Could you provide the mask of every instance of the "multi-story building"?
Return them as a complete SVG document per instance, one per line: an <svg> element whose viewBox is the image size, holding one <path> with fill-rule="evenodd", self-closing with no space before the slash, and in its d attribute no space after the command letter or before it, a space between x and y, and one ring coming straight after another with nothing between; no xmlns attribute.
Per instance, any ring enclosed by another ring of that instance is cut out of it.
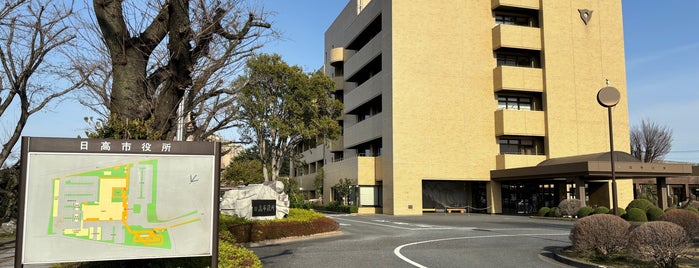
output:
<svg viewBox="0 0 699 268"><path fill-rule="evenodd" d="M453 0L431 1L351 0L325 33L325 72L335 80L337 98L344 103L344 116L338 120L343 127L343 138L323 146L302 148L304 164L295 168L295 175L303 189L310 190L321 167L324 172L323 201L338 199L331 189L340 179L349 178L355 186L350 201L360 207L360 213L378 213L409 215L452 207L485 210L491 213L521 213L545 205L556 205L560 199L574 196L610 206L610 178L568 177L564 174L543 176L539 179L496 178L497 171L536 166L545 160L609 152L609 130L607 109L599 105L596 98L598 91L609 82L621 92L621 100L613 111L615 150L629 152L628 118L621 0ZM619 180L619 203L627 204L633 197L631 180Z"/></svg>

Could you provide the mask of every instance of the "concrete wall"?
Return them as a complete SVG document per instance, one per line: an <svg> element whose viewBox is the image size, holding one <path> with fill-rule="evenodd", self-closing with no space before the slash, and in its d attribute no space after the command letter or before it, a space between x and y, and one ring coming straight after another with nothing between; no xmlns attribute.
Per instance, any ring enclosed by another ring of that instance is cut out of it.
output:
<svg viewBox="0 0 699 268"><path fill-rule="evenodd" d="M621 1L599 0L568 0L566 1L541 1L542 29L545 87L544 101L547 118L547 141L548 155L552 158L609 151L609 137L607 110L597 103L596 94L604 85L607 78L621 93L621 101L613 110L615 150L629 152L627 98L621 6ZM594 10L591 19L587 25L581 19L578 9Z"/></svg>
<svg viewBox="0 0 699 268"><path fill-rule="evenodd" d="M607 111L596 102L596 93L608 81L621 91L622 100L614 110L615 149L629 152L628 118L621 8L621 1L607 0L453 0L435 1L425 0L403 1L376 0L370 1L351 0L326 33L326 63L343 60L345 64L344 80L359 70L378 54L382 56L382 72L361 86L345 83L345 100L350 110L381 94L382 98L382 113L361 123L345 115L345 158L354 154L351 146L380 137L383 143L380 165L374 165L374 181L383 180L383 213L401 215L422 214L422 180L490 181L490 169L537 165L543 159L609 151ZM500 156L497 141L499 135L544 136L546 156ZM540 92L543 97L543 112L498 111L496 94L502 90L515 90L525 92ZM540 29L505 25L496 26L493 17L493 7L508 6L540 9ZM497 67L493 50L503 47L541 50L541 68ZM326 166L326 185L334 185L334 180L353 177L361 181L359 163L341 161ZM336 48L347 46L380 13L383 30L359 51L342 50L342 57ZM499 183L488 183L489 204L493 212L501 212ZM581 19L577 9L594 10L587 26ZM624 182L620 187L620 198L626 191Z"/></svg>

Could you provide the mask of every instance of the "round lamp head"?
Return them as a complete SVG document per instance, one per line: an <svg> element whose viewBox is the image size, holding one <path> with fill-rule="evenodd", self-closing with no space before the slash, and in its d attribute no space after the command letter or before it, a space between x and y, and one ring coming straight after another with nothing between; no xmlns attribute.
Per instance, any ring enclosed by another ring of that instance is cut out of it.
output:
<svg viewBox="0 0 699 268"><path fill-rule="evenodd" d="M599 90L597 97L599 104L605 107L612 107L618 104L620 100L620 93L617 89L613 87L608 86Z"/></svg>

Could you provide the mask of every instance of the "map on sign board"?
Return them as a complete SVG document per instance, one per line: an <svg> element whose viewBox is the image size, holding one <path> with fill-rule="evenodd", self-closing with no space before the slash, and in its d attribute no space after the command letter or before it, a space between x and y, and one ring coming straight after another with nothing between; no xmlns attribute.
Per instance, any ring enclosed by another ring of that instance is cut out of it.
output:
<svg viewBox="0 0 699 268"><path fill-rule="evenodd" d="M24 264L120 259L202 256L211 256L213 216L212 211L214 196L214 156L200 155L133 155L42 153L29 153L25 223L24 251L23 258Z"/></svg>
<svg viewBox="0 0 699 268"><path fill-rule="evenodd" d="M168 249L172 247L169 230L202 220L196 209L169 219L159 218L157 212L157 199L158 160L148 160L143 162L126 164L100 169L53 179L53 201L48 231L48 235L61 235L80 239L133 246L155 247Z"/></svg>

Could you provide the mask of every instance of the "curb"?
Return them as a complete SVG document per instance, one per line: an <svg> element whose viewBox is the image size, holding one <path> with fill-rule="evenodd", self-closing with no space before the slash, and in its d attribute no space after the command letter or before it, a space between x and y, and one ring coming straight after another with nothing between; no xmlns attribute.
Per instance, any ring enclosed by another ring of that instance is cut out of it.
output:
<svg viewBox="0 0 699 268"><path fill-rule="evenodd" d="M274 245L287 243L308 240L326 237L342 235L344 233L341 231L332 231L330 232L321 233L304 236L287 237L278 239L266 240L262 241L245 243L244 245L248 248L254 248L266 246L270 245Z"/></svg>
<svg viewBox="0 0 699 268"><path fill-rule="evenodd" d="M535 219L547 220L562 221L567 221L571 222L579 220L577 219L579 218L575 218L557 217L549 217L532 215L528 218Z"/></svg>
<svg viewBox="0 0 699 268"><path fill-rule="evenodd" d="M607 268L607 266L581 261L574 258L568 257L561 254L560 250L555 250L551 252L553 254L553 258L557 261L564 264L580 268Z"/></svg>
<svg viewBox="0 0 699 268"><path fill-rule="evenodd" d="M0 242L0 247L4 246L8 244L11 244L16 242L16 240L8 240L10 241Z"/></svg>

